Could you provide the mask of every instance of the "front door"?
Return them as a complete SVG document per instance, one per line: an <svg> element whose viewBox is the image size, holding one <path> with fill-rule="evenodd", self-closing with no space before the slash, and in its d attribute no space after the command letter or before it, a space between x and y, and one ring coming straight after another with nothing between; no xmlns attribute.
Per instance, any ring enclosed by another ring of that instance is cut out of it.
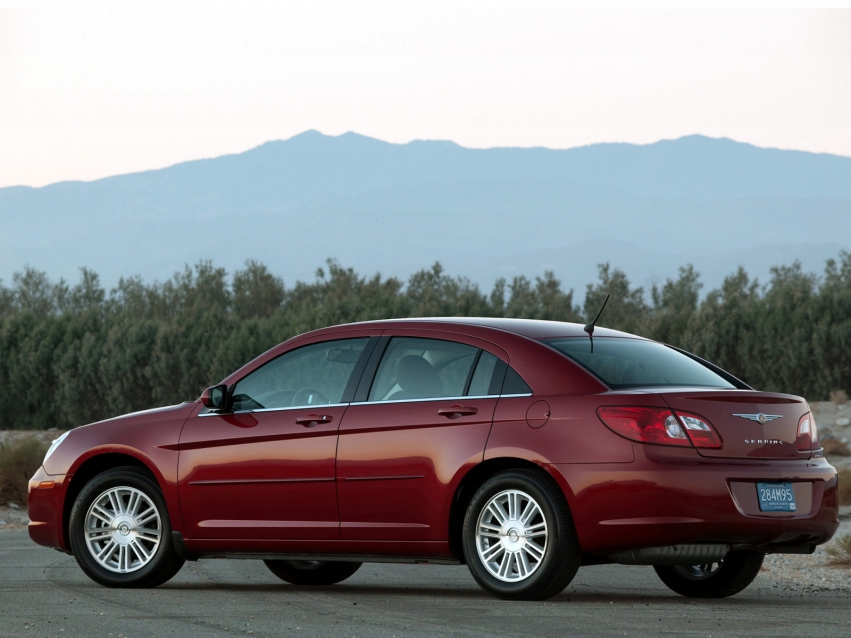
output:
<svg viewBox="0 0 851 638"><path fill-rule="evenodd" d="M308 539L327 540L340 538L335 482L335 459L337 431L347 407L343 400L354 369L368 342L367 337L313 343L286 352L240 379L233 388L233 413L220 414L201 409L188 420L180 437L179 498L189 539Z"/></svg>
<svg viewBox="0 0 851 638"><path fill-rule="evenodd" d="M490 391L497 356L478 347L477 340L458 336L459 341L422 337L428 332L422 331L416 336L399 336L389 339L367 395L349 407L340 430L337 459L338 495L343 539L370 540L447 541L450 504L459 480L468 469L481 461L489 432L498 394ZM501 353L492 343L480 342L485 347Z"/></svg>

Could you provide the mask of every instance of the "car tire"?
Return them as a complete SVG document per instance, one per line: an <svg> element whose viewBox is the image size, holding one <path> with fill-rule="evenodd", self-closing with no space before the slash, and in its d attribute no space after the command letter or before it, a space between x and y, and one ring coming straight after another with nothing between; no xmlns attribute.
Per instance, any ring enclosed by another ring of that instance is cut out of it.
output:
<svg viewBox="0 0 851 638"><path fill-rule="evenodd" d="M83 571L94 581L107 587L124 588L146 588L155 587L171 579L183 567L184 561L175 553L166 503L160 488L148 471L134 466L126 466L104 471L86 484L76 499L70 516L69 539L72 552Z"/></svg>
<svg viewBox="0 0 851 638"><path fill-rule="evenodd" d="M314 561L284 560L264 560L265 564L273 574L282 580L293 585L314 586L332 585L344 581L353 575L360 568L362 563L356 562Z"/></svg>
<svg viewBox="0 0 851 638"><path fill-rule="evenodd" d="M478 489L468 506L463 525L462 540L465 559L472 575L479 585L497 598L509 600L545 600L563 591L576 574L581 562L581 551L567 502L559 487L543 472L517 469L502 472L493 476Z"/></svg>
<svg viewBox="0 0 851 638"><path fill-rule="evenodd" d="M764 553L752 551L732 551L721 562L710 565L682 566L654 566L655 570L660 579L673 591L683 596L694 598L721 598L734 595L745 589L757 576L764 560Z"/></svg>

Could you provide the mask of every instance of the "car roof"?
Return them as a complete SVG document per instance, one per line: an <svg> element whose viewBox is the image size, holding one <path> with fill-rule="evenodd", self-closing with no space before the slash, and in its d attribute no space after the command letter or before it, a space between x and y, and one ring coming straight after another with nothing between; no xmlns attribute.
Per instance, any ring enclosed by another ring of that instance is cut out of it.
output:
<svg viewBox="0 0 851 638"><path fill-rule="evenodd" d="M562 337L588 337L583 324L545 320L484 317L425 317L419 318L393 319L362 322L354 324L345 324L349 326L370 327L376 328L421 327L425 324L436 324L445 326L462 325L489 328L521 335L535 340ZM631 334L601 327L596 327L594 331L594 337L618 337L641 338Z"/></svg>

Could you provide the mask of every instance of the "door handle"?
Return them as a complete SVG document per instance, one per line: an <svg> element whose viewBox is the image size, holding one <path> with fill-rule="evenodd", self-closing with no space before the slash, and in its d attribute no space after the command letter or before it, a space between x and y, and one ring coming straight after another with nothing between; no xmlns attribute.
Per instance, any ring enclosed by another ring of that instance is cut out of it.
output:
<svg viewBox="0 0 851 638"><path fill-rule="evenodd" d="M464 416L477 414L478 408L470 406L454 405L447 408L441 408L437 411L439 415L452 419L459 418L460 416Z"/></svg>
<svg viewBox="0 0 851 638"><path fill-rule="evenodd" d="M332 416L328 415L322 415L313 413L306 416L296 418L295 422L306 427L312 427L320 423L327 423L332 421Z"/></svg>

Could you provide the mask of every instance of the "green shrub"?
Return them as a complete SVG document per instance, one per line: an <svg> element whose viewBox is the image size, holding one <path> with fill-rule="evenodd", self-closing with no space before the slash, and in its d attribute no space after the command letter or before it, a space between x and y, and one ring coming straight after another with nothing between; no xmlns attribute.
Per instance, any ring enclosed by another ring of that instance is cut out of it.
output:
<svg viewBox="0 0 851 638"><path fill-rule="evenodd" d="M851 451L845 443L835 438L830 438L821 442L826 456L851 456Z"/></svg>
<svg viewBox="0 0 851 638"><path fill-rule="evenodd" d="M622 271L600 263L598 281L586 286L584 306L574 304L574 294L549 270L531 280L524 276L497 280L489 292L463 276L449 276L438 263L411 275L407 281L381 275L363 276L330 260L312 282L296 282L289 286L260 263L252 262L231 274L207 261L179 272L164 283L143 281L140 277L121 280L111 292L103 288L95 272L83 269L78 285L50 281L46 274L29 267L13 276L10 288L0 282L0 385L11 398L0 412L0 429L38 430L67 429L127 412L197 399L201 392L269 348L296 334L330 325L376 319L430 316L481 316L557 320L583 323L595 316L607 294L610 299L597 325L626 331L676 346L708 359L759 390L792 393L813 400L847 400L837 388L851 388L851 253L842 252L837 260L829 260L821 276L804 272L799 264L774 268L768 281L760 284L740 268L702 298L699 274L690 266L681 268L678 276L647 289L633 284Z"/></svg>
<svg viewBox="0 0 851 638"><path fill-rule="evenodd" d="M827 548L827 553L831 558L826 564L834 566L851 567L851 534L845 534L833 541Z"/></svg>
<svg viewBox="0 0 851 638"><path fill-rule="evenodd" d="M830 401L834 403L838 407L847 403L849 399L847 393L843 390L838 390L832 391L829 394Z"/></svg>
<svg viewBox="0 0 851 638"><path fill-rule="evenodd" d="M26 507L28 484L29 480L42 463L48 445L35 438L25 438L10 444L0 444L0 503L12 502Z"/></svg>

